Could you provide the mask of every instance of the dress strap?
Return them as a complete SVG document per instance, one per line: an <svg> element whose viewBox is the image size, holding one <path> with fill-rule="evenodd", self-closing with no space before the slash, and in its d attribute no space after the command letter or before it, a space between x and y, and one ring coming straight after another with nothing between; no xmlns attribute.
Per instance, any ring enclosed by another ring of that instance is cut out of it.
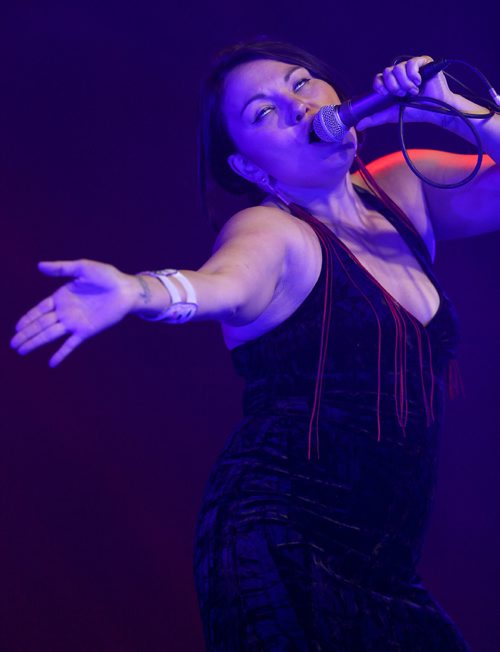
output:
<svg viewBox="0 0 500 652"><path fill-rule="evenodd" d="M424 268L432 267L432 260L431 255L421 235L415 227L413 223L403 210L390 197L381 187L366 167L360 158L356 155L356 161L359 167L359 171L363 179L372 192L356 185L354 187L359 194L363 194L373 206L380 210L384 215L398 231L403 227L402 237L407 236L408 243L422 264L422 256L425 262Z"/></svg>

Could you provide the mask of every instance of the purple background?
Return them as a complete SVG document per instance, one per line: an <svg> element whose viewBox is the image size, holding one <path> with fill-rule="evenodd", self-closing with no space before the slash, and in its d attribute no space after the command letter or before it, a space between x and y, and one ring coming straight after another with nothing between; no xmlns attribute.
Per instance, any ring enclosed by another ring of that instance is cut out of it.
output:
<svg viewBox="0 0 500 652"><path fill-rule="evenodd" d="M1 18L0 184L2 221L1 422L0 651L193 652L203 648L191 569L193 527L208 471L239 414L241 384L233 372L216 323L195 323L178 328L147 324L134 318L86 343L55 371L47 368L48 349L21 359L7 348L16 318L57 285L36 271L38 260L83 257L108 261L129 272L165 266L197 269L209 254L214 235L201 216L196 193L196 124L198 87L211 52L235 40L265 32L297 43L334 63L357 94L369 88L372 76L401 53L465 58L476 64L500 88L497 51L498 23L491 4L455 6L439 2L409 6L405 17L402 3L336 5L323 1L307 6L282 1L238 3L225 0L216 4L155 3L148 6L75 2L13 9ZM499 233L462 241L441 243L436 264L443 284L456 303L462 322L461 364L467 396L449 405L443 436L440 480L434 515L419 572L476 652L500 650L498 587L500 580L499 438L498 390L500 312L498 307ZM394 126L371 131L364 155L367 160L397 148ZM458 148L443 133L416 136L414 145Z"/></svg>

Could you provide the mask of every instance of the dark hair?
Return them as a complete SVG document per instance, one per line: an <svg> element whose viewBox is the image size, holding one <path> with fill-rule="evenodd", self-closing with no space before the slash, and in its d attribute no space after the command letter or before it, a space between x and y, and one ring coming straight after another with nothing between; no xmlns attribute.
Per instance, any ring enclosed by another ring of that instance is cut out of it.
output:
<svg viewBox="0 0 500 652"><path fill-rule="evenodd" d="M337 76L327 64L301 48L285 42L261 39L238 43L219 52L215 57L206 79L202 87L198 145L199 149L199 179L202 208L214 227L208 199L209 188L213 180L231 194L246 195L251 204L258 204L265 196L258 187L239 176L232 170L227 161L229 155L235 152L236 148L228 131L222 109L224 86L227 75L240 64L261 59L268 59L298 65L307 69L313 77L323 80L334 87L341 100L346 99L346 93L338 86Z"/></svg>

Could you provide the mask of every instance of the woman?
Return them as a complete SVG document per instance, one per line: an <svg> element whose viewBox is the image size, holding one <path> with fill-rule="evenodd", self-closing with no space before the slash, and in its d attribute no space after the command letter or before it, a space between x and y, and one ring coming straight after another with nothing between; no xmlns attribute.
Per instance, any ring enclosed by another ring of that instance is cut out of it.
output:
<svg viewBox="0 0 500 652"><path fill-rule="evenodd" d="M251 206L235 214L222 228L210 259L197 271L126 274L109 265L87 260L40 263L43 273L74 278L20 319L12 344L22 354L64 335L69 335L49 364L57 365L84 340L132 313L165 320L216 319L220 322L237 371L245 377L244 419L233 431L210 476L198 522L195 552L195 574L207 649L219 652L242 650L360 650L468 650L460 633L422 585L416 571L435 486L439 425L446 382L453 377L456 325L452 307L431 271L436 239L473 235L498 228L500 133L499 116L476 122L488 157L475 180L463 188L445 191L424 187L396 153L373 162L366 172L349 173L356 155L357 135L352 129L340 144L318 143L311 138L312 118L323 105L339 103L339 94L324 63L290 44L259 42L236 46L218 57L205 88L202 139L203 166L228 191L249 193ZM420 68L431 58L418 57L386 69L375 78L374 90L399 96L421 92ZM439 182L455 181L471 166L468 157L432 151L413 152L421 169ZM484 109L450 92L441 73L425 84L424 93L468 112L483 113ZM461 134L460 122L413 109L412 120L435 121ZM360 122L359 129L395 120L394 108Z"/></svg>

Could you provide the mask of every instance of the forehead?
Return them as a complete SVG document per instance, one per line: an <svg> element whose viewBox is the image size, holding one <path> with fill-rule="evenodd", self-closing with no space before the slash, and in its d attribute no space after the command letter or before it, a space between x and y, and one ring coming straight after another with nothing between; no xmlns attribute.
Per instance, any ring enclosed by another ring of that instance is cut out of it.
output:
<svg viewBox="0 0 500 652"><path fill-rule="evenodd" d="M264 93L275 82L282 81L286 74L291 70L300 66L275 60L266 60L261 59L241 64L237 66L227 75L224 86L224 99L223 104L227 110L238 110L246 100L250 98L253 94L261 92Z"/></svg>

